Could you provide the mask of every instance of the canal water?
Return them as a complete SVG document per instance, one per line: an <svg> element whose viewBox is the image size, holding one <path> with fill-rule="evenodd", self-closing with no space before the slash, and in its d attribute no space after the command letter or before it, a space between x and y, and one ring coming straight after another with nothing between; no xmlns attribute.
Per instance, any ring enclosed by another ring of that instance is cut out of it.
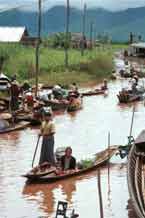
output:
<svg viewBox="0 0 145 218"><path fill-rule="evenodd" d="M27 172L31 167L32 158L35 148L39 131L37 128L29 128L15 133L0 135L0 218L50 218L54 218L58 200L62 200L69 202L69 209L68 214L74 208L81 218L94 218L99 217L99 206L97 180L97 171L92 172L85 175L48 185L26 185L26 179L20 176ZM73 150L73 154L78 160L92 157L93 154L107 148L108 140L108 132L110 132L112 145L127 143L132 115L133 105L119 105L116 95L121 88L126 86L128 82L121 79L120 81L110 82L108 96L94 96L84 98L83 109L76 113L71 115L66 113L55 116L54 119L56 126L56 135L55 148L62 146L72 146ZM108 167L101 168L101 182L103 199L104 215L105 218L128 218L129 197L127 185L126 172L126 160L122 160L117 156L111 159L110 168L110 176L108 176ZM145 126L145 121L144 102L135 103L135 115L133 133L135 138ZM37 161L39 157L40 145L37 156Z"/></svg>

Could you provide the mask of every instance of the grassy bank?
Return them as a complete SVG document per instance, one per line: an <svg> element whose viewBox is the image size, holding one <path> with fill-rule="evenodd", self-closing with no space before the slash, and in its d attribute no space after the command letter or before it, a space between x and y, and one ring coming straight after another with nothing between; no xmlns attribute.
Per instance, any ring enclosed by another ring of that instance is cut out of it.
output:
<svg viewBox="0 0 145 218"><path fill-rule="evenodd" d="M109 77L113 68L113 52L119 49L118 45L114 45L110 48L104 49L94 49L91 51L89 50L85 51L84 57L81 56L80 51L76 50L69 50L69 69L66 70L64 64L64 51L61 49L53 49L41 47L40 50L40 68L39 81L48 84L53 84L57 83L68 84L74 81L80 84L99 80L105 77ZM32 47L27 47L17 44L0 44L0 55L3 55L6 59L4 63L3 70L8 76L12 76L13 74L17 74L19 80L21 81L28 80L34 83L35 71L35 49Z"/></svg>

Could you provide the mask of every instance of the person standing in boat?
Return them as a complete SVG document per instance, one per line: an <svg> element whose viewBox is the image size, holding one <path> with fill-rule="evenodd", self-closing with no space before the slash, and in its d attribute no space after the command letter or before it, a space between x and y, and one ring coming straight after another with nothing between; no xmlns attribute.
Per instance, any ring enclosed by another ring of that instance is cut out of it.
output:
<svg viewBox="0 0 145 218"><path fill-rule="evenodd" d="M11 103L11 110L14 111L18 110L19 108L19 100L20 88L19 83L15 80L14 79L11 83L10 89Z"/></svg>
<svg viewBox="0 0 145 218"><path fill-rule="evenodd" d="M39 164L41 164L45 162L48 162L52 164L53 165L55 164L54 151L54 140L55 130L55 126L52 120L52 113L49 109L49 111L45 111L44 116L44 121L42 122L40 136L44 137L43 138L41 151Z"/></svg>

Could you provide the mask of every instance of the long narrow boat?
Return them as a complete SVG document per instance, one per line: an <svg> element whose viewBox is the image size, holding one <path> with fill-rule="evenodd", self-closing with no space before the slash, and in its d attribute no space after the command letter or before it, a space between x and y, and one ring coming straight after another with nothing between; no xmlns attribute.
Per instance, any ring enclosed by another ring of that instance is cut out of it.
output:
<svg viewBox="0 0 145 218"><path fill-rule="evenodd" d="M51 168L48 172L48 175L46 172L45 175L38 175L30 173L31 171L28 174L24 175L23 176L27 178L29 183L48 183L55 182L61 180L67 179L71 177L73 177L87 173L97 169L97 168L106 164L112 157L117 152L118 148L117 146L113 146L109 148L96 154L96 160L92 166L83 169L79 169L72 171L67 171L60 175L58 175L54 172L51 173ZM52 171L54 171L53 168Z"/></svg>
<svg viewBox="0 0 145 218"><path fill-rule="evenodd" d="M92 90L82 93L81 95L84 97L90 96L101 95L105 94L106 90L100 90L102 89L98 90L100 89L96 90Z"/></svg>
<svg viewBox="0 0 145 218"><path fill-rule="evenodd" d="M128 159L128 167L127 171L128 183L128 187L130 195L131 201L132 201L135 212L139 218L144 218L145 216L145 173L145 129L139 136L136 140L130 151Z"/></svg>
<svg viewBox="0 0 145 218"><path fill-rule="evenodd" d="M8 128L1 130L0 129L0 134L2 134L16 131L21 130L29 126L30 124L31 123L27 122L22 121L22 122L17 123Z"/></svg>

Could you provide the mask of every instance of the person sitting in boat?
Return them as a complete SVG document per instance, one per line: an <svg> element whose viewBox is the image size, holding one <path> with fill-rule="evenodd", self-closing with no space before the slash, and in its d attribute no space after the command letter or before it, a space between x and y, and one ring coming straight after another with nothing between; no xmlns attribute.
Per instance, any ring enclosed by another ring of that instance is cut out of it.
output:
<svg viewBox="0 0 145 218"><path fill-rule="evenodd" d="M136 94L138 90L137 91L138 82L139 80L137 75L134 75L131 81L131 87L132 93Z"/></svg>
<svg viewBox="0 0 145 218"><path fill-rule="evenodd" d="M60 85L59 83L59 85L55 85L53 88L52 92L54 96L55 99L62 99L63 95L62 97L62 87Z"/></svg>
<svg viewBox="0 0 145 218"><path fill-rule="evenodd" d="M53 122L52 121L52 113L49 109L48 111L45 111L44 116L44 121L42 122L40 136L44 137L43 138L41 152L40 157L39 164L44 164L42 163L47 162L53 165L55 164L54 151L54 140L55 130L55 126Z"/></svg>
<svg viewBox="0 0 145 218"><path fill-rule="evenodd" d="M76 168L76 160L72 155L72 148L71 147L67 147L65 151L65 155L61 157L61 168L63 171L70 170L75 170Z"/></svg>
<svg viewBox="0 0 145 218"><path fill-rule="evenodd" d="M79 97L79 93L77 84L76 83L72 83L70 86L69 91L69 95L73 94L77 97Z"/></svg>
<svg viewBox="0 0 145 218"><path fill-rule="evenodd" d="M30 90L31 88L31 87L28 81L25 81L21 87L22 92L25 92Z"/></svg>
<svg viewBox="0 0 145 218"><path fill-rule="evenodd" d="M35 100L32 92L30 91L28 92L24 95L25 111L26 110L31 110L34 106L34 104Z"/></svg>
<svg viewBox="0 0 145 218"><path fill-rule="evenodd" d="M78 92L78 87L76 83L72 83L70 86L70 91L74 92Z"/></svg>
<svg viewBox="0 0 145 218"><path fill-rule="evenodd" d="M103 90L103 91L108 89L108 82L105 78L102 86L101 85L101 90Z"/></svg>

